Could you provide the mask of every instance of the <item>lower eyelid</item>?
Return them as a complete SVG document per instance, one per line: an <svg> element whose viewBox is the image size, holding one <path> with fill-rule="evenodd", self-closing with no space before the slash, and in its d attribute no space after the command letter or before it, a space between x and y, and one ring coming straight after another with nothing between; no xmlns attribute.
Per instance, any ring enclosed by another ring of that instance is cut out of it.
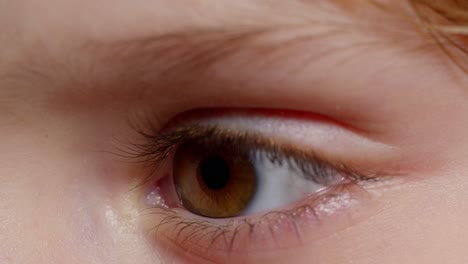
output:
<svg viewBox="0 0 468 264"><path fill-rule="evenodd" d="M355 224L365 217L372 199L370 194L353 182L327 191L328 193L310 197L286 209L256 216L232 219L211 219L196 216L182 209L148 208L142 216L142 221L147 228L148 236L157 249L167 249L167 254L185 255L189 263L194 263L194 258L199 259L201 264L210 261L216 263L230 261L235 257L238 264L239 258L247 261L252 254L259 254L271 252L280 249L294 248L321 240Z"/></svg>

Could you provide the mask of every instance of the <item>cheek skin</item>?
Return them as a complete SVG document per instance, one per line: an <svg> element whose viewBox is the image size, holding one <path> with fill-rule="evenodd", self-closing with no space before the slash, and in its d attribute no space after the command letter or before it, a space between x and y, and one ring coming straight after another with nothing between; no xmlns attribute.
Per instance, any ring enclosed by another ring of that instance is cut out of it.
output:
<svg viewBox="0 0 468 264"><path fill-rule="evenodd" d="M123 214L123 209L115 205L115 201L125 200L120 195L131 189L127 176L133 173L128 171L128 166L114 160L110 163L107 155L95 150L96 144L88 144L93 141L82 128L78 141L68 131L78 131L78 127L69 127L70 123L55 120L49 123L57 124L60 129L50 129L49 125L31 125L27 127L19 125L11 130L3 129L0 134L2 149L0 156L0 208L2 215L0 223L0 260L7 259L6 263L132 263L136 260L140 263L157 263L157 253L146 249L139 232L135 231L128 214ZM93 139L104 142L109 135L100 135L93 132ZM96 123L93 130L97 128Z"/></svg>
<svg viewBox="0 0 468 264"><path fill-rule="evenodd" d="M71 251L74 259L88 262L99 255L99 250L91 245L101 244L102 239L99 218L96 212L96 188L91 185L84 184L80 177L76 177L77 167L70 164L70 156L60 151L50 144L54 139L30 127L28 132L16 132L16 138L2 144L4 153L8 153L7 157L2 158L0 175L3 183L0 189L1 203L6 206L1 215L6 215L9 223L0 226L5 228L1 233L5 235L0 237L1 245L10 245L5 249L0 250L15 263L33 263L68 262Z"/></svg>
<svg viewBox="0 0 468 264"><path fill-rule="evenodd" d="M466 210L460 210L467 198L466 189L468 185L465 180L458 179L454 172L434 172L434 174L414 175L412 177L425 177L422 181L409 183L397 189L393 190L384 196L384 206L380 212L372 218L358 226L345 231L339 235L347 242L342 246L349 249L353 260L357 263L428 263L432 264L441 263L466 263L466 254L462 253L467 243L468 231L463 223L468 217ZM335 263L355 263L346 259L343 254ZM324 247L331 246L330 241L325 241Z"/></svg>

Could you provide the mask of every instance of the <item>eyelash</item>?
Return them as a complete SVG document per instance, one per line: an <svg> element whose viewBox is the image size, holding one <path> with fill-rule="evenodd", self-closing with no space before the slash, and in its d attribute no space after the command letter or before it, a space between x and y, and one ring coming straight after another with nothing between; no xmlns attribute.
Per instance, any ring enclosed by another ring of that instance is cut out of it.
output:
<svg viewBox="0 0 468 264"><path fill-rule="evenodd" d="M303 151L296 148L275 143L274 140L263 140L261 136L255 133L241 132L220 128L216 126L205 126L191 125L167 132L163 132L149 133L142 130L136 130L144 139L144 143L137 144L133 144L132 147L124 152L137 162L149 164L152 168L143 183L150 181L161 163L165 162L171 155L178 146L190 140L197 140L207 142L212 146L236 145L239 151L244 147L249 153L253 149L256 151L263 151L267 153L270 160L277 162L296 162L296 164L304 175L312 175L316 179L327 177L327 173L326 169L332 169L344 176L351 182L373 181L379 178L374 175L364 174L347 166L343 163L331 162L315 153L311 151Z"/></svg>
<svg viewBox="0 0 468 264"><path fill-rule="evenodd" d="M301 215L316 222L327 216L326 209L321 212L319 207L334 199L348 199L352 204L354 194L361 192L360 183L379 180L379 177L361 173L347 166L343 163L333 163L310 151L303 151L285 144L279 144L272 140L266 139L260 135L253 133L235 131L214 126L207 126L191 125L166 132L146 133L141 130L137 131L146 139L143 144L134 144L131 153L133 158L140 162L150 164L150 173L144 178L143 185L165 179L156 179L157 171L171 156L180 145L190 140L200 140L216 146L229 145L256 151L260 150L269 153L269 158L278 162L295 162L304 175L312 175L314 181L329 176L331 171L343 175L343 181L308 197L293 208L269 212L255 218L243 216L237 218L221 220L194 216L177 208L153 207L147 208L142 215L159 215L163 219L147 232L162 234L181 247L190 250L201 245L206 245L201 250L205 251L214 247L224 252L232 252L237 247L236 242L240 236L246 236L250 241L257 230L263 230L271 233L272 239L276 241L275 234L271 229L281 221L280 225L292 227L299 243L303 242L296 222Z"/></svg>

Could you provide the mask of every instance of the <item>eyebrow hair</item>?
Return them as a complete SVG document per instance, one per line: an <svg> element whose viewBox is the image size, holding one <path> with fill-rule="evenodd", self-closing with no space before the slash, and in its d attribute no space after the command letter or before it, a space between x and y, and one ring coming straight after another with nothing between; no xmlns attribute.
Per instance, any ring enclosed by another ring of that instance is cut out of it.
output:
<svg viewBox="0 0 468 264"><path fill-rule="evenodd" d="M90 94L89 89L93 89L93 98L98 92L103 95L124 98L136 97L145 97L148 90L153 90L157 87L171 87L171 89L179 89L184 86L206 85L214 81L218 82L220 87L224 84L214 76L215 67L224 62L234 58L236 66L241 70L248 68L254 69L253 65L268 67L272 61L276 62L286 59L285 52L304 43L312 47L314 40L326 42L328 37L359 32L363 25L350 20L342 22L331 15L329 20L309 21L303 24L239 27L217 29L195 28L134 39L107 42L88 41L70 53L68 62L74 65L66 65L62 64L67 74L76 75L69 78L74 81L72 89L63 89L67 96L77 99ZM331 47L314 56L318 57L331 54L340 49L345 49L350 47L377 44L363 41L363 43L347 43L348 47L344 43L337 47ZM300 27L307 28L308 32L298 35L290 34L286 37L278 36ZM312 55L304 54L310 60L315 59ZM403 38L404 41L410 42L412 38ZM402 29L398 34L403 32L408 29Z"/></svg>
<svg viewBox="0 0 468 264"><path fill-rule="evenodd" d="M199 71L249 46L262 35L270 31L266 29L246 29L244 30L231 31L225 30L200 30L177 32L144 38L115 42L107 45L97 46L96 50L91 49L91 53L104 55L102 59L107 63L115 64L120 62L125 63L132 62L131 67L139 68L149 66L158 66L153 69L161 75L167 76L172 73L191 71Z"/></svg>
<svg viewBox="0 0 468 264"><path fill-rule="evenodd" d="M324 20L323 18L313 21L307 21L302 24L259 26L251 26L216 29L196 28L173 32L135 39L122 40L109 43L101 42L88 42L81 46L79 52L83 52L101 63L116 66L122 65L127 72L126 76L130 76L131 70L143 69L148 67L153 69L153 77L155 73L168 79L189 72L199 75L211 66L227 58L234 56L240 52L250 50L257 59L266 58L279 51L314 39L325 38L334 34L348 33L352 31L357 31L366 26L366 22L360 23L361 18L356 18L351 15L348 21L340 21L337 17L350 13L326 11L331 19ZM262 41L262 37L283 31L283 32L295 27L311 27L309 26L322 27L321 32L293 37L274 41ZM401 18L401 14L390 14L401 10L391 8L384 10L380 8L388 4L380 4L375 0L368 0L369 6L378 8L374 10L380 11L379 15L395 15ZM399 34L404 32L405 36L402 40L407 41L409 35L418 35L414 31L408 34L408 29L392 29L389 25L385 28L379 28L377 34L387 31ZM407 0L410 4L410 8L417 9L416 5L424 5L431 6L431 0ZM439 0L433 6L449 6L442 3L458 0ZM408 21L408 17L405 20L414 26L414 21ZM404 16L411 16L414 14L404 14ZM420 40L421 36L412 38ZM303 3L312 4L307 0ZM426 44L431 45L428 40Z"/></svg>
<svg viewBox="0 0 468 264"><path fill-rule="evenodd" d="M465 27L468 20L468 2L464 1L456 0L410 0L410 3L415 7L424 7L429 9L441 16L446 18L448 23L465 23Z"/></svg>
<svg viewBox="0 0 468 264"><path fill-rule="evenodd" d="M80 54L84 52L93 60L84 67L102 67L102 65L108 65L114 69L109 71L104 83L109 80L121 84L128 82L139 83L142 89L149 88L153 89L155 85L178 86L189 83L194 86L214 77L212 73L216 65L237 56L240 68L255 63L261 65L260 61L279 56L289 48L314 39L321 39L345 31L351 25L334 25L335 29L328 25L328 30L323 30L314 34L305 34L301 36L272 40L265 40L264 38L288 29L289 27L266 27L225 30L198 30L173 33L138 39L125 40L111 43L88 43L80 48ZM91 70L86 71L90 73L101 71L99 69ZM96 76L93 80L100 80ZM136 93L133 88L131 94ZM103 84L97 86L110 86Z"/></svg>
<svg viewBox="0 0 468 264"><path fill-rule="evenodd" d="M466 74L468 73L468 49L466 36L468 36L468 2L457 0L409 0L409 3L425 29L438 46L442 52L446 54L448 58Z"/></svg>

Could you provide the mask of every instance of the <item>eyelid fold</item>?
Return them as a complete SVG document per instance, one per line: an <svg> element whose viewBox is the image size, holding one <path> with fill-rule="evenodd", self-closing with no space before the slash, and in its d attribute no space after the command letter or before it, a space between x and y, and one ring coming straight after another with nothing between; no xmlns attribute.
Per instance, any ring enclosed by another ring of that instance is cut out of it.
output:
<svg viewBox="0 0 468 264"><path fill-rule="evenodd" d="M226 110L214 109L203 109L186 112L175 117L161 129L145 129L149 126L135 126L140 135L144 138L141 144L135 144L127 152L136 154L138 160L145 161L157 161L166 158L174 147L183 141L215 132L220 135L225 134L237 137L243 137L253 143L260 143L264 146L268 145L281 146L281 150L294 149L296 153L312 154L326 160L328 156L333 156L334 161L346 160L348 165L365 169L363 165L376 163L397 158L399 149L395 146L371 139L364 133L313 115L309 117L301 113L297 119L295 111L292 115L286 111L271 111L267 113L261 109L230 109ZM367 164L359 164L364 158Z"/></svg>

